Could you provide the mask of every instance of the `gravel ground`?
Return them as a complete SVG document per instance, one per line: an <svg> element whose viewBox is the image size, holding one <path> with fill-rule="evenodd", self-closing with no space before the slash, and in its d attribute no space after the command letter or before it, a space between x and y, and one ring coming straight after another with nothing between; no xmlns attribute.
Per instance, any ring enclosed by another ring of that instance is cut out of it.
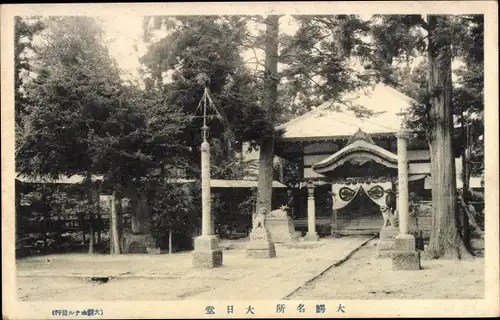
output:
<svg viewBox="0 0 500 320"><path fill-rule="evenodd" d="M421 260L422 270L417 271L391 271L391 259L374 257L376 249L373 245L375 241L371 241L369 245L362 248L343 264L329 270L316 279L300 289L288 298L292 300L309 299L321 299L325 300L346 299L362 300L375 299L484 299L485 290L484 275L484 258L477 258L467 261L433 260Z"/></svg>
<svg viewBox="0 0 500 320"><path fill-rule="evenodd" d="M119 256L99 255L91 256L83 254L59 255L23 259L17 260L17 288L18 298L22 301L41 301L115 300L139 300L230 299L234 300L257 299L281 299L333 264L343 259L355 249L367 241L370 237L346 237L339 239L322 239L317 243L304 242L293 246L276 245L277 257L272 259L247 259L244 250L224 250L224 267L213 269L197 269L192 267L192 253L188 252L170 255L125 255ZM93 277L110 277L109 281L100 284L89 280Z"/></svg>
<svg viewBox="0 0 500 320"><path fill-rule="evenodd" d="M154 255L90 256L85 254L59 255L22 259L17 262L17 294L21 301L137 300L225 300L266 299L281 300L295 289L301 287L286 299L292 300L379 299L484 299L484 258L467 261L422 260L422 271L392 271L391 260L386 258L375 258L374 239L339 266L333 267L306 285L303 284L316 276L367 240L346 237L339 239L323 239L318 243L309 245L305 243L293 246L277 246L278 257L274 259L246 259L244 250L224 250L224 267L215 269L194 269L192 265L190 252L167 255ZM92 282L89 276L111 276L110 280L104 283Z"/></svg>

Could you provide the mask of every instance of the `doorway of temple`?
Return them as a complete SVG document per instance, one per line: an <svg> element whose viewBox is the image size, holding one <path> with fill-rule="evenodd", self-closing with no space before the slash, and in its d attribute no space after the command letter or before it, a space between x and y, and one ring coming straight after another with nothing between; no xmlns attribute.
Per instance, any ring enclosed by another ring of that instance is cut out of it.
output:
<svg viewBox="0 0 500 320"><path fill-rule="evenodd" d="M373 201L369 198L364 189L361 188L352 201L344 207L337 210L336 217L336 232L341 235L360 234L377 234L383 226L383 217L380 211L380 207Z"/></svg>

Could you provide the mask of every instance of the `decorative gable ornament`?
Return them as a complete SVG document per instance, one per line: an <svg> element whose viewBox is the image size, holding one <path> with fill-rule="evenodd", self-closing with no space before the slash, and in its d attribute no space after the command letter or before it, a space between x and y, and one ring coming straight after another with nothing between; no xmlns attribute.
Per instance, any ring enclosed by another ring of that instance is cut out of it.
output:
<svg viewBox="0 0 500 320"><path fill-rule="evenodd" d="M365 156L357 156L359 157L354 157L349 160L349 164L350 163L355 166L361 166L370 161L374 161L370 158Z"/></svg>
<svg viewBox="0 0 500 320"><path fill-rule="evenodd" d="M358 140L362 140L367 142L371 144L375 144L371 136L370 135L359 128L358 129L354 134L350 136L347 143L348 145Z"/></svg>

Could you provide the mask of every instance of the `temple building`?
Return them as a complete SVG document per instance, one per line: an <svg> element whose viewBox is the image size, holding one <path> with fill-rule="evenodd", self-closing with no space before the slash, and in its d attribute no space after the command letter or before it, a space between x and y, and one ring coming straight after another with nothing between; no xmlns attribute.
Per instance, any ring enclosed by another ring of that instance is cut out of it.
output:
<svg viewBox="0 0 500 320"><path fill-rule="evenodd" d="M275 155L287 161L297 163L301 174L299 187L294 189L295 223L296 229L321 234L374 234L379 232L384 224L383 211L392 206L393 211L396 202L398 173L397 141L396 134L399 129L400 120L397 113L407 110L413 103L412 99L391 87L383 84L379 84L344 96L342 102L330 101L323 104L309 112L278 127L285 131L284 136L275 149ZM430 203L430 154L427 142L411 136L407 144L409 185L410 196L419 199L421 204ZM409 223L413 231L429 231L431 221L430 210L425 210L425 204L418 217ZM365 118L357 117L353 110L363 107L375 113L372 117ZM457 166L461 166L461 161L457 158Z"/></svg>

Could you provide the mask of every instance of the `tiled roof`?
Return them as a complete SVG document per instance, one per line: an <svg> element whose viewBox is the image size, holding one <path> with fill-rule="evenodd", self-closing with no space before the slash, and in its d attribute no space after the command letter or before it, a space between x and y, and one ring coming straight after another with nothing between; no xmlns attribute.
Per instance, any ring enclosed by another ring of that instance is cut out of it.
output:
<svg viewBox="0 0 500 320"><path fill-rule="evenodd" d="M250 188L257 187L259 181L253 180L230 180L214 179L210 179L210 186L213 188ZM171 179L170 182L175 183L192 183L196 181L192 179ZM273 188L287 188L287 186L275 180L271 183Z"/></svg>
<svg viewBox="0 0 500 320"><path fill-rule="evenodd" d="M24 175L18 174L16 176L16 180L19 180L20 182L29 183L43 183L66 184L75 184L82 183L84 180L84 176L78 175L73 175L68 177L64 176L61 177L57 179L45 178L36 178ZM99 181L103 179L103 176L99 175L94 175L96 176L92 176L92 180L95 181Z"/></svg>
<svg viewBox="0 0 500 320"><path fill-rule="evenodd" d="M63 177L57 180L51 179L31 178L33 177L20 176L15 179L25 183L44 183L67 184L76 184L80 183L84 180L83 176L76 175L69 177ZM214 188L246 188L257 187L257 180L230 180L214 179L210 179L211 187ZM169 179L168 181L171 183L192 183L196 181L193 179ZM278 181L272 181L272 188L287 188L287 186L283 184ZM95 176L92 180L102 180L102 176Z"/></svg>
<svg viewBox="0 0 500 320"><path fill-rule="evenodd" d="M389 86L380 83L380 84L347 94L341 99L342 103L335 101L329 101L317 107L311 111L278 127L280 129L285 129L284 138L293 139L348 137L359 129L369 134L391 134L397 132L399 127L399 122L396 113L409 108L412 104L413 100L402 93ZM362 119L355 116L354 112L348 110L349 105L360 106L381 114L365 119Z"/></svg>

